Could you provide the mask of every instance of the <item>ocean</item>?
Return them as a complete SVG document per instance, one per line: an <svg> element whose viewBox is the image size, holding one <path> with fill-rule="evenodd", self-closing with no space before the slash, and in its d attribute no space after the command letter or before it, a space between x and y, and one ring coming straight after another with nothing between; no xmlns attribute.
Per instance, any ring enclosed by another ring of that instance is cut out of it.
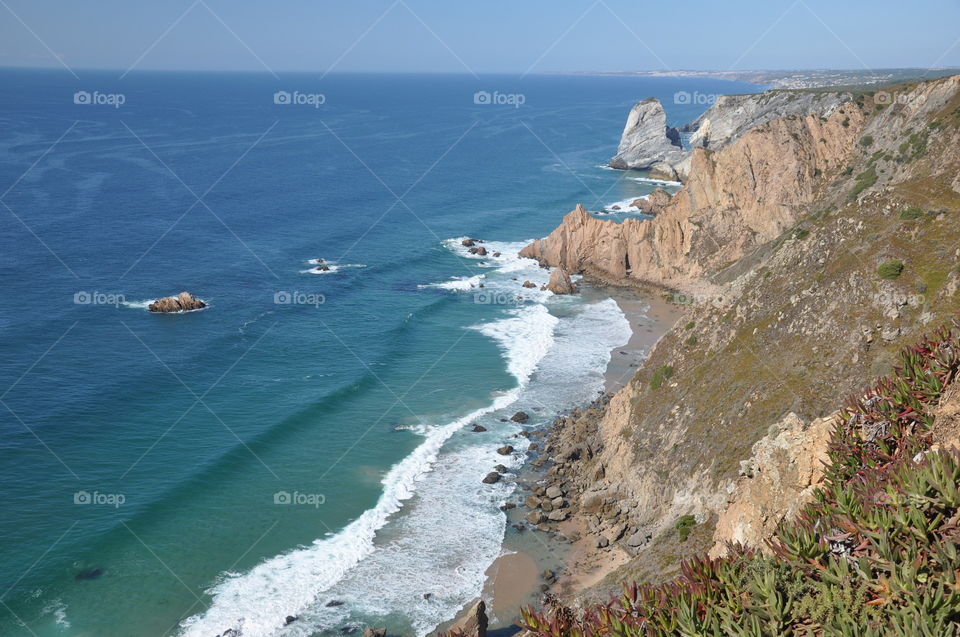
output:
<svg viewBox="0 0 960 637"><path fill-rule="evenodd" d="M216 635L232 628L246 637L338 634L343 628L371 623L405 635L425 635L481 593L485 570L501 551L512 481L481 482L497 463L520 469L524 439L510 437L598 396L612 349L627 342L631 327L613 299L560 297L539 289L549 273L515 254L529 240L546 235L577 202L598 211L649 193L657 184L640 173L606 170L632 103L649 96L661 97L673 125L687 122L707 108L709 95L757 91L761 87L708 79L546 75L529 77L448 75L171 73L80 71L0 70L0 262L5 302L0 309L0 538L0 635L70 636ZM151 315L147 302L185 290L206 301L208 308L180 315ZM488 255L470 254L465 237L483 238ZM519 450L508 458L495 453L507 440ZM532 416L524 426L508 420L519 409Z"/></svg>

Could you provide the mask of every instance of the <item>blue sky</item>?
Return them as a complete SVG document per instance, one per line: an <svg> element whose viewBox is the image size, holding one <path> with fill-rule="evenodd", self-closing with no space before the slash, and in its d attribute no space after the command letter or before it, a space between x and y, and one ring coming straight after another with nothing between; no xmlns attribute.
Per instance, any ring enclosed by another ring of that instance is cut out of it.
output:
<svg viewBox="0 0 960 637"><path fill-rule="evenodd" d="M960 1L932 0L921 3L852 0L776 0L643 2L623 0L569 1L547 0L280 0L276 2L239 0L1 0L0 13L0 66L41 66L70 68L312 71L489 72L509 73L605 70L852 68L960 66Z"/></svg>

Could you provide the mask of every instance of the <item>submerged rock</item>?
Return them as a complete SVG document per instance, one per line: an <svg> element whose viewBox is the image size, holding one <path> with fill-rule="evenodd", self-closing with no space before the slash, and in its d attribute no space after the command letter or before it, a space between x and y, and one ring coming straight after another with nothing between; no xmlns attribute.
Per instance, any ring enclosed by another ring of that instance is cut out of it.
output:
<svg viewBox="0 0 960 637"><path fill-rule="evenodd" d="M483 483L488 484L492 484L496 483L500 481L502 477L500 473L495 471L487 474L487 475L482 481Z"/></svg>
<svg viewBox="0 0 960 637"><path fill-rule="evenodd" d="M193 295L185 291L174 297L165 297L152 302L148 307L148 311L156 313L170 313L181 312L203 308L207 306L202 300L198 299Z"/></svg>

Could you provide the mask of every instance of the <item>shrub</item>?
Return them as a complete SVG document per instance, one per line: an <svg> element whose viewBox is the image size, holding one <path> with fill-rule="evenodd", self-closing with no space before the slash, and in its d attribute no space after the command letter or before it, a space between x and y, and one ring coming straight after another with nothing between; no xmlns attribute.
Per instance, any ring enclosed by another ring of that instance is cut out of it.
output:
<svg viewBox="0 0 960 637"><path fill-rule="evenodd" d="M846 117L841 123L844 128L848 128L850 124L850 121L849 117Z"/></svg>
<svg viewBox="0 0 960 637"><path fill-rule="evenodd" d="M803 228L798 228L793 231L793 238L798 240L802 240L808 237L810 233L809 229Z"/></svg>
<svg viewBox="0 0 960 637"><path fill-rule="evenodd" d="M672 366L666 365L659 368L655 373L650 383L651 387L655 390L660 388L666 380L670 379L673 376L674 370Z"/></svg>
<svg viewBox="0 0 960 637"><path fill-rule="evenodd" d="M882 263L877 269L878 274L881 278L893 280L899 277L902 273L904 269L904 262L894 259Z"/></svg>
<svg viewBox="0 0 960 637"><path fill-rule="evenodd" d="M858 142L860 146L867 147L871 146L874 142L874 138L870 135L864 135Z"/></svg>
<svg viewBox="0 0 960 637"><path fill-rule="evenodd" d="M901 212L900 217L901 220L914 220L919 218L923 216L924 212L920 207L915 206L911 206L906 208Z"/></svg>
<svg viewBox="0 0 960 637"><path fill-rule="evenodd" d="M872 187L877 182L878 176L875 167L871 166L869 169L856 176L856 183L849 198L854 199L861 193L868 188Z"/></svg>
<svg viewBox="0 0 960 637"><path fill-rule="evenodd" d="M692 329L695 327L695 323L694 321L690 321L685 325L685 329L688 330Z"/></svg>
<svg viewBox="0 0 960 637"><path fill-rule="evenodd" d="M698 342L698 340L696 336L691 336L686 340L686 344L691 347L696 345Z"/></svg>
<svg viewBox="0 0 960 637"><path fill-rule="evenodd" d="M538 637L665 637L669 635L878 635L921 636L957 635L960 630L960 558L957 523L960 518L960 456L953 450L932 451L931 423L944 388L960 373L960 321L902 352L895 375L880 380L842 411L829 446L829 462L823 486L793 520L781 522L769 543L770 556L742 547L729 547L727 558L698 557L681 564L681 575L662 585L627 583L620 598L576 611L548 596L544 612L522 609L520 624ZM674 526L691 529L683 516Z"/></svg>
<svg viewBox="0 0 960 637"><path fill-rule="evenodd" d="M696 521L693 515L684 515L677 520L675 527L678 533L678 538L680 542L686 542L689 536L692 527L696 525Z"/></svg>

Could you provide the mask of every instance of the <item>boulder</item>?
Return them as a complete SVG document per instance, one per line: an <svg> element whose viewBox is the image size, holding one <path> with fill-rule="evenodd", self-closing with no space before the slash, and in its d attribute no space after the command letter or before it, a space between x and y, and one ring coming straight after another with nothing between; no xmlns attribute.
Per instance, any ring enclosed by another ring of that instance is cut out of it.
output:
<svg viewBox="0 0 960 637"><path fill-rule="evenodd" d="M495 471L496 471L501 474L504 474L508 472L508 470L506 466L501 464L499 464L494 467Z"/></svg>
<svg viewBox="0 0 960 637"><path fill-rule="evenodd" d="M297 616L289 615L285 617L284 625L289 625L296 621L298 618Z"/></svg>
<svg viewBox="0 0 960 637"><path fill-rule="evenodd" d="M187 292L182 292L175 297L165 297L152 302L148 307L148 311L156 313L170 313L181 312L203 308L207 306L203 301L198 299L193 295Z"/></svg>
<svg viewBox="0 0 960 637"><path fill-rule="evenodd" d="M475 424L472 428L472 432L483 432L487 431L487 429L479 424Z"/></svg>
<svg viewBox="0 0 960 637"><path fill-rule="evenodd" d="M387 632L385 628L380 628L366 627L363 633L363 637L387 637Z"/></svg>
<svg viewBox="0 0 960 637"><path fill-rule="evenodd" d="M525 280L522 285L525 288L533 288L537 287L536 284L528 280Z"/></svg>
<svg viewBox="0 0 960 637"><path fill-rule="evenodd" d="M316 272L325 272L330 270L330 267L326 265L321 264L314 268L315 273Z"/></svg>
<svg viewBox="0 0 960 637"><path fill-rule="evenodd" d="M509 419L513 421L521 424L526 423L529 419L529 415L522 411L518 411Z"/></svg>
<svg viewBox="0 0 960 637"><path fill-rule="evenodd" d="M559 487L555 486L551 486L546 489L545 494L550 500L554 499L558 497L562 497L563 491Z"/></svg>
<svg viewBox="0 0 960 637"><path fill-rule="evenodd" d="M506 445L497 449L497 453L500 455L509 455L514 452L514 447L511 445Z"/></svg>
<svg viewBox="0 0 960 637"><path fill-rule="evenodd" d="M550 278L546 286L547 289L555 294L561 295L572 294L577 291L573 284L568 273L562 267L558 267L551 272Z"/></svg>
<svg viewBox="0 0 960 637"><path fill-rule="evenodd" d="M543 523L547 519L543 512L539 511L533 511L526 516L526 520L531 524L538 525Z"/></svg>
<svg viewBox="0 0 960 637"><path fill-rule="evenodd" d="M492 484L496 483L500 481L502 477L500 473L495 471L487 474L487 475L482 481L483 483L488 484Z"/></svg>
<svg viewBox="0 0 960 637"><path fill-rule="evenodd" d="M548 518L550 521L561 522L567 519L568 515L567 511L561 510L555 510L548 514Z"/></svg>
<svg viewBox="0 0 960 637"><path fill-rule="evenodd" d="M481 246L477 248L476 254L480 256L485 256L489 253L488 252L486 248L482 246Z"/></svg>
<svg viewBox="0 0 960 637"><path fill-rule="evenodd" d="M472 247L476 244L476 240L471 238L466 238L462 240L461 245L464 247Z"/></svg>

